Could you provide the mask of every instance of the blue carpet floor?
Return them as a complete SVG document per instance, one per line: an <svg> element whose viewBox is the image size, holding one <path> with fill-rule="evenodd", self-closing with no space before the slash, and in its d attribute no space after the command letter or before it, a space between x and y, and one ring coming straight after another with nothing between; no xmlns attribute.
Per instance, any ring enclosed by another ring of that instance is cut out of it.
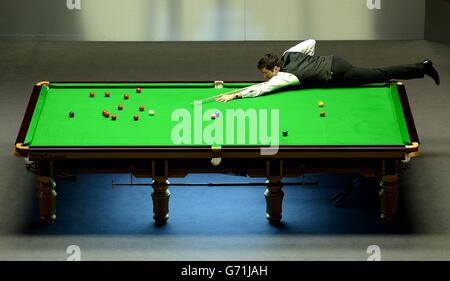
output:
<svg viewBox="0 0 450 281"><path fill-rule="evenodd" d="M302 186L287 186L283 188L285 194L283 204L283 225L275 226L268 223L265 217L265 207L264 186L248 187L233 186L229 187L196 187L174 186L169 188L171 193L169 206L170 216L168 223L164 226L158 227L153 224L152 214L151 187L128 187L112 188L112 182L129 182L129 175L98 175L84 174L77 177L76 181L57 181L57 219L55 224L46 226L38 224L37 203L34 199L34 213L30 214L29 222L23 233L36 234L94 234L98 235L163 234L178 234L182 235L199 234L207 235L226 234L259 234L263 235L272 233L299 234L333 234L344 233L348 234L363 233L379 234L394 233L406 233L410 231L408 223L400 218L399 222L393 225L383 225L379 219L379 208L378 187L375 182L369 182L353 192L338 206L333 205L331 198L342 188L352 182L354 175L320 175L308 176L303 179L308 182L318 182L318 185ZM226 182L245 181L260 182L264 179L238 177L216 174L208 175L190 175L183 179L170 179L171 183L182 182ZM147 182L141 179L133 179L137 183ZM285 181L300 181L297 177Z"/></svg>

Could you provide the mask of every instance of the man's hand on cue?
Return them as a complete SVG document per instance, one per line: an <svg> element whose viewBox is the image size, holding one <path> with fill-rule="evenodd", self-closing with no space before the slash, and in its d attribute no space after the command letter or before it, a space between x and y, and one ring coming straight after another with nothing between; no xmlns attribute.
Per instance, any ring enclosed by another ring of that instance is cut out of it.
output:
<svg viewBox="0 0 450 281"><path fill-rule="evenodd" d="M221 102L226 102L237 98L238 96L239 98L239 94L237 93L233 93L231 94L225 94L217 98L216 101Z"/></svg>

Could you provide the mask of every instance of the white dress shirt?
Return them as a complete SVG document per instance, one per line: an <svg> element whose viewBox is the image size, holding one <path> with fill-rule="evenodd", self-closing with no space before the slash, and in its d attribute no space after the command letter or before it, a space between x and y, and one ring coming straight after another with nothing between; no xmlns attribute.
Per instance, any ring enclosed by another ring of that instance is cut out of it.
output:
<svg viewBox="0 0 450 281"><path fill-rule="evenodd" d="M252 86L242 91L242 98L252 97L256 97L258 96L286 86L295 85L300 85L300 82L296 76L292 74L285 72L278 72L275 76L268 80L268 81L258 85ZM287 52L299 52L303 53L307 55L314 55L316 41L312 39L308 39L290 48L283 53L283 55Z"/></svg>

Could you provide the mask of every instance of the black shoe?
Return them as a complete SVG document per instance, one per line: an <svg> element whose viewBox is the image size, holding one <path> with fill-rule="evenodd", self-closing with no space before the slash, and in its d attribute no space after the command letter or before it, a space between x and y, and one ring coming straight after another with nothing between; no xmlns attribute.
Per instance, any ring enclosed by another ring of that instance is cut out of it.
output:
<svg viewBox="0 0 450 281"><path fill-rule="evenodd" d="M432 78L437 85L441 84L440 83L440 80L439 75L437 71L433 66L431 59L427 59L423 62L424 68L424 73Z"/></svg>

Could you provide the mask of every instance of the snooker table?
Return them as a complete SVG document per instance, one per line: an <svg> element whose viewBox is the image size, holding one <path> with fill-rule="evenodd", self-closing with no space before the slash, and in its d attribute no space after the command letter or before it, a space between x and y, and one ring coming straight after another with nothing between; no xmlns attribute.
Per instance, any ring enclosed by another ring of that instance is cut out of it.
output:
<svg viewBox="0 0 450 281"><path fill-rule="evenodd" d="M380 213L382 221L389 223L396 220L400 169L401 163L419 154L419 141L404 85L398 82L340 87L328 86L313 88L288 88L255 98L236 99L225 103L218 103L214 99L193 103L198 100L233 91L252 85L257 82L50 82L42 81L34 86L15 144L15 154L24 158L28 168L32 167L38 178L37 195L41 222L53 223L56 217L56 179L84 172L130 173L132 177L152 179L147 185L152 187L153 217L157 225L167 222L169 211L169 177L184 177L190 173L229 173L264 178L266 205L266 216L270 223L279 223L282 217L283 177L300 177L308 173L349 173L378 178L380 182ZM233 185L238 183L210 183L206 185ZM109 111L110 116L104 117L103 110ZM211 113L219 113L213 120ZM136 185L131 182L122 185ZM116 120L110 118L114 113Z"/></svg>

